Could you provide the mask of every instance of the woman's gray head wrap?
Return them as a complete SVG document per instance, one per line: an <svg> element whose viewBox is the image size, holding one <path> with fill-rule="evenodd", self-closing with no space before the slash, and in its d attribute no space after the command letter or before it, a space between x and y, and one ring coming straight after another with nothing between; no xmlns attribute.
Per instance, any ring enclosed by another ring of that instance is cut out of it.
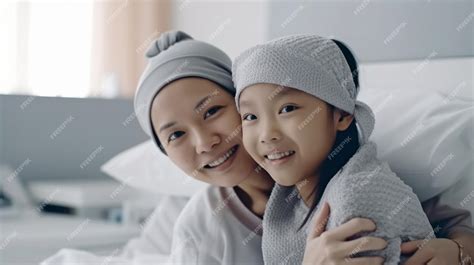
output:
<svg viewBox="0 0 474 265"><path fill-rule="evenodd" d="M293 35L276 39L260 45L255 46L245 51L236 58L232 68L234 84L237 90L235 99L238 109L240 95L245 88L258 83L269 83L297 89L310 94L332 105L353 115L362 133L361 139L366 143L373 130L375 121L373 112L368 105L355 99L358 92L353 80L350 68L343 54L335 42L329 39L314 35Z"/></svg>
<svg viewBox="0 0 474 265"><path fill-rule="evenodd" d="M210 80L216 83L233 95L235 94L235 89L233 85L231 71L231 60L223 51L216 47L207 43L195 40L186 33L179 31L172 31L161 34L159 38L153 41L146 53L148 63L139 81L135 96L134 103L135 113L140 124L143 129L148 135L153 137L151 119L150 113L153 100L163 87L176 80L187 77L198 77Z"/></svg>

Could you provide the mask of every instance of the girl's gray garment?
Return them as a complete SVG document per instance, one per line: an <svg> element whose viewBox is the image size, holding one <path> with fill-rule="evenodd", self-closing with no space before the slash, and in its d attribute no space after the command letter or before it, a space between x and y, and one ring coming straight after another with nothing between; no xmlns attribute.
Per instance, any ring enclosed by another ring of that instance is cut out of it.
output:
<svg viewBox="0 0 474 265"><path fill-rule="evenodd" d="M385 264L399 264L401 255L400 244L408 240L420 240L434 237L434 233L417 197L409 187L391 171L387 163L380 162L376 157L376 144L369 142L361 147L358 151L338 173L329 182L318 205L318 209L322 202L327 201L330 206L330 216L326 228L328 230L339 226L353 218L358 217L370 218L377 224L377 230L367 235L383 238L389 242L385 250L376 252L366 253L368 255L380 255L386 258ZM262 247L265 264L301 264L304 254L306 239L312 222L308 222L302 229L298 230L309 210L300 197L296 187L284 187L277 184L273 190L267 205L263 221L263 230Z"/></svg>

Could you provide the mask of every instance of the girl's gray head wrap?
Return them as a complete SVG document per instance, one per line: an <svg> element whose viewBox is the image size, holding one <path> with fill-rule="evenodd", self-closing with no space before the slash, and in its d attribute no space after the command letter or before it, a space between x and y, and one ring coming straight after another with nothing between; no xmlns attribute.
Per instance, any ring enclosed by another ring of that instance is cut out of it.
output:
<svg viewBox="0 0 474 265"><path fill-rule="evenodd" d="M245 51L236 58L232 68L234 84L237 90L235 99L238 109L240 95L245 88L258 83L269 83L294 88L310 94L332 105L353 115L362 133L362 142L366 143L373 130L375 121L373 112L370 107L356 99L358 92L353 80L351 71L345 58L338 46L330 39L314 35L293 35L276 39L260 45L255 46Z"/></svg>

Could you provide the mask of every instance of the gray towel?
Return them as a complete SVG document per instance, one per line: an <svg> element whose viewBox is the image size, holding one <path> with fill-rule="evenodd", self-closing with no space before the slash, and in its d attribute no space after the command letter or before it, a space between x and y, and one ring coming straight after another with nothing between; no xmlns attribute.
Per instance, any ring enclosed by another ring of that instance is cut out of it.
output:
<svg viewBox="0 0 474 265"><path fill-rule="evenodd" d="M407 185L391 171L387 163L378 161L376 157L376 147L374 143L370 142L362 146L343 168L333 177L327 186L317 208L325 201L329 203L331 211L326 229L335 228L355 217L362 217L369 218L377 224L377 230L367 235L383 238L389 242L386 249L382 251L364 253L369 256L380 255L386 258L385 264L398 264L404 260L401 256L400 244L408 240L421 240L434 237L434 233L428 219L423 210L421 204L411 188ZM302 264L308 230L312 226L310 221L301 230L297 231L309 209L300 198L295 187L284 187L277 184L272 193L268 202L263 222L263 241L262 245L265 264Z"/></svg>

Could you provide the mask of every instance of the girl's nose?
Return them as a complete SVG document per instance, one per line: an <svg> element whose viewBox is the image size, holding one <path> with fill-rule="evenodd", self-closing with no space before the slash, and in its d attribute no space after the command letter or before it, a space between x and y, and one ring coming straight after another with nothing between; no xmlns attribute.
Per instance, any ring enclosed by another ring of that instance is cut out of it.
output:
<svg viewBox="0 0 474 265"><path fill-rule="evenodd" d="M280 132L273 126L268 126L262 130L260 136L260 143L273 143L277 142L282 138Z"/></svg>

